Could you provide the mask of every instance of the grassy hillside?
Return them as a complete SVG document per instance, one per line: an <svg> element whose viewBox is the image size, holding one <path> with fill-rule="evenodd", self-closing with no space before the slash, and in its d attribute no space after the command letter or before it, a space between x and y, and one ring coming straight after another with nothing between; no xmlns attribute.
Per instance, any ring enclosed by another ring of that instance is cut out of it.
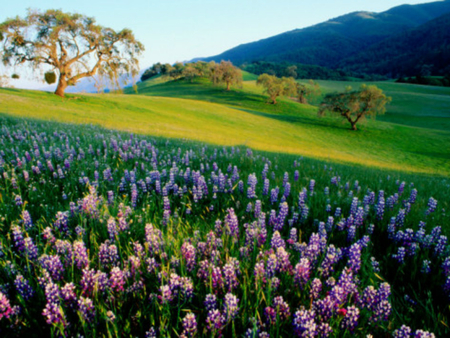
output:
<svg viewBox="0 0 450 338"><path fill-rule="evenodd" d="M417 172L449 175L450 171L448 156L449 132L403 126L381 122L369 122L358 132L351 132L346 125L337 120L328 118L320 119L316 118L316 107L302 106L289 100L283 100L275 107L266 103L266 98L261 95L261 89L252 82L246 82L242 89L227 92L220 88L201 83L164 82L141 84L140 95L83 95L61 99L49 93L8 89L0 89L0 112L5 114L64 122L97 124L107 128L131 131L137 133L176 138L186 138L221 145L244 145L260 150L295 154L340 162ZM145 96L141 94L155 95L159 97Z"/></svg>
<svg viewBox="0 0 450 338"><path fill-rule="evenodd" d="M450 88L428 86L396 83L392 82L375 82L373 83L382 89L387 95L392 97L392 102L387 108L385 115L376 118L380 121L389 122L406 125L445 131L450 131ZM358 87L359 83L347 81L318 81L324 93L336 91L344 91L346 86Z"/></svg>

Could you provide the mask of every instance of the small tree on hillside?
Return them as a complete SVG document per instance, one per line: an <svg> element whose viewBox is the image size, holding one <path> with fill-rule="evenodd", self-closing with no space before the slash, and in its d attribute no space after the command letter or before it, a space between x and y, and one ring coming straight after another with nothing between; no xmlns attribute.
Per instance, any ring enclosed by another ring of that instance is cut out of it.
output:
<svg viewBox="0 0 450 338"><path fill-rule="evenodd" d="M47 71L55 71L58 78L55 94L63 97L66 87L74 84L82 78L94 76L100 69L104 70L112 82L119 83L120 74L130 73L134 76L139 70L137 58L144 49L143 45L136 40L130 29L124 29L118 32L110 28L106 28L96 24L95 19L79 14L65 13L59 10L48 10L42 13L30 10L25 18L16 17L0 24L0 29L3 39L3 48L2 59L5 65L12 64L30 64L34 69L43 67Z"/></svg>
<svg viewBox="0 0 450 338"><path fill-rule="evenodd" d="M357 130L356 124L362 119L368 116L375 116L378 114L384 114L386 105L391 101L391 98L386 96L379 88L373 85L370 86L362 85L360 90L353 91L349 88L346 92L342 93L327 94L322 102L318 112L319 116L323 116L326 112L330 112L334 114L338 114L347 120L351 125L351 130Z"/></svg>
<svg viewBox="0 0 450 338"><path fill-rule="evenodd" d="M297 93L297 84L294 78L290 77L285 77L279 78L273 75L263 74L258 77L257 81L257 85L259 85L265 88L264 92L269 95L272 105L277 103L276 99L280 96L295 96Z"/></svg>
<svg viewBox="0 0 450 338"><path fill-rule="evenodd" d="M310 79L309 84L299 83L297 85L297 89L298 99L301 104L307 104L309 100L310 100L320 95L321 91L320 87L318 83Z"/></svg>
<svg viewBox="0 0 450 338"><path fill-rule="evenodd" d="M196 68L194 63L189 63L185 65L182 72L182 76L187 80L191 82L193 82L194 79L198 77L200 77L200 73L198 69Z"/></svg>
<svg viewBox="0 0 450 338"><path fill-rule="evenodd" d="M232 85L240 85L243 79L242 72L239 68L235 67L231 62L222 60L219 65L213 62L210 63L210 77L211 81L215 84L225 83L228 92L230 90Z"/></svg>

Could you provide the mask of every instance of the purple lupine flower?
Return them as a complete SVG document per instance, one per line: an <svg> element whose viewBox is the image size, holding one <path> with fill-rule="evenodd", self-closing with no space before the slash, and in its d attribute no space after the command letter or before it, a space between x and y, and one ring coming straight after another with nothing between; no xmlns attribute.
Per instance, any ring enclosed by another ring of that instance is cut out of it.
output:
<svg viewBox="0 0 450 338"><path fill-rule="evenodd" d="M43 269L44 269L50 273L52 279L56 280L60 280L62 279L62 275L64 272L64 268L61 262L60 257L59 255L50 255L44 254L39 258L39 262Z"/></svg>
<svg viewBox="0 0 450 338"><path fill-rule="evenodd" d="M286 201L280 204L279 216L278 214L278 216L275 224L274 229L278 231L282 229L284 225L286 217L287 217L289 211L289 207Z"/></svg>
<svg viewBox="0 0 450 338"><path fill-rule="evenodd" d="M46 306L43 311L42 314L46 319L47 324L57 324L55 325L61 324L65 327L67 324L64 313L59 303L47 302Z"/></svg>
<svg viewBox="0 0 450 338"><path fill-rule="evenodd" d="M277 231L276 230L273 234L271 242L271 247L275 249L281 247L285 248L286 245L284 240L281 237L280 233Z"/></svg>
<svg viewBox="0 0 450 338"><path fill-rule="evenodd" d="M435 337L434 333L430 333L430 332L419 329L417 330L416 330L412 336L414 338L435 338Z"/></svg>
<svg viewBox="0 0 450 338"><path fill-rule="evenodd" d="M311 195L312 195L314 190L315 184L316 183L314 179L311 179L309 185L309 190Z"/></svg>
<svg viewBox="0 0 450 338"><path fill-rule="evenodd" d="M223 285L222 271L220 267L213 266L211 270L211 275L212 285L215 290L220 289L224 286Z"/></svg>
<svg viewBox="0 0 450 338"><path fill-rule="evenodd" d="M268 195L270 183L270 180L267 178L264 179L263 192L263 196L264 196Z"/></svg>
<svg viewBox="0 0 450 338"><path fill-rule="evenodd" d="M15 198L15 202L16 206L20 206L24 204L23 203L22 199L20 195L16 195Z"/></svg>
<svg viewBox="0 0 450 338"><path fill-rule="evenodd" d="M334 267L333 265L335 264L339 261L341 253L340 249L336 249L334 245L332 244L328 246L327 251L321 265L321 272L323 277L326 278L334 271Z"/></svg>
<svg viewBox="0 0 450 338"><path fill-rule="evenodd" d="M295 312L293 320L294 332L298 337L305 337L303 338L311 337L315 337L317 334L317 326L315 322L315 312L312 310L306 310L302 307L297 311Z"/></svg>
<svg viewBox="0 0 450 338"><path fill-rule="evenodd" d="M239 228L238 219L235 213L233 208L228 208L227 211L227 215L225 219L226 230L228 235L233 236L236 241L239 235Z"/></svg>
<svg viewBox="0 0 450 338"><path fill-rule="evenodd" d="M215 295L213 294L207 294L205 298L204 305L207 311L208 311L212 310L217 309L217 299Z"/></svg>
<svg viewBox="0 0 450 338"><path fill-rule="evenodd" d="M61 288L60 293L60 295L61 299L65 301L67 303L72 307L76 301L75 285L72 283L67 283Z"/></svg>
<svg viewBox="0 0 450 338"><path fill-rule="evenodd" d="M399 329L395 330L393 336L395 338L410 338L411 336L412 331L411 328L405 325L402 325Z"/></svg>
<svg viewBox="0 0 450 338"><path fill-rule="evenodd" d="M323 322L318 325L317 330L319 337L324 338L329 337L333 331L333 330L329 323Z"/></svg>
<svg viewBox="0 0 450 338"><path fill-rule="evenodd" d="M411 193L408 201L410 204L414 204L416 200L418 191L415 188L411 190Z"/></svg>
<svg viewBox="0 0 450 338"><path fill-rule="evenodd" d="M278 296L274 298L273 303L275 309L281 321L282 320L283 321L289 318L291 314L289 305L284 300L282 296Z"/></svg>
<svg viewBox="0 0 450 338"><path fill-rule="evenodd" d="M195 248L192 244L188 242L184 242L181 248L181 252L186 262L186 266L188 271L192 271L195 267L196 261L196 252Z"/></svg>
<svg viewBox="0 0 450 338"><path fill-rule="evenodd" d="M33 261L37 259L38 255L38 249L36 245L35 245L30 237L28 237L24 239L25 254L27 255L29 259Z"/></svg>
<svg viewBox="0 0 450 338"><path fill-rule="evenodd" d="M360 309L353 305L348 307L344 317L341 323L341 328L346 330L353 331L356 327L358 325L358 321L360 313Z"/></svg>
<svg viewBox="0 0 450 338"><path fill-rule="evenodd" d="M426 215L428 215L435 211L437 206L438 201L432 197L431 196L428 202L428 208L426 212Z"/></svg>
<svg viewBox="0 0 450 338"><path fill-rule="evenodd" d="M27 210L23 210L22 215L23 222L24 226L26 229L30 229L33 225L33 223L31 217L31 216Z"/></svg>
<svg viewBox="0 0 450 338"><path fill-rule="evenodd" d="M378 273L379 271L380 273L379 263L380 262L376 261L375 257L371 257L371 264L374 272Z"/></svg>
<svg viewBox="0 0 450 338"><path fill-rule="evenodd" d="M221 314L219 310L215 309L209 311L206 319L207 327L208 330L214 333L221 330L223 327L226 321L225 317Z"/></svg>
<svg viewBox="0 0 450 338"><path fill-rule="evenodd" d="M80 315L83 321L90 322L94 319L96 314L94 305L91 299L81 296L79 300L78 301L78 312Z"/></svg>
<svg viewBox="0 0 450 338"><path fill-rule="evenodd" d="M276 189L271 189L271 195L270 200L272 204L276 203L278 200L278 190Z"/></svg>
<svg viewBox="0 0 450 338"><path fill-rule="evenodd" d="M24 251L25 247L25 244L22 231L20 227L16 225L17 226L12 226L12 232L14 244L15 247L19 252Z"/></svg>
<svg viewBox="0 0 450 338"><path fill-rule="evenodd" d="M314 278L311 284L310 294L310 298L314 300L315 299L319 298L319 295L322 289L322 283L320 279L316 278Z"/></svg>
<svg viewBox="0 0 450 338"><path fill-rule="evenodd" d="M114 218L112 217L110 217L107 222L107 228L110 240L113 241L115 241L116 237L118 234L118 229L117 224Z"/></svg>
<svg viewBox="0 0 450 338"><path fill-rule="evenodd" d="M28 280L26 280L21 274L17 275L15 280L14 283L15 286L17 291L25 301L27 301L33 297L34 293L34 291L30 285Z"/></svg>
<svg viewBox="0 0 450 338"><path fill-rule="evenodd" d="M266 275L268 279L272 278L275 274L277 271L278 263L277 258L275 254L270 254L267 260L266 267Z"/></svg>
<svg viewBox="0 0 450 338"><path fill-rule="evenodd" d="M230 292L239 285L236 274L234 265L230 263L228 263L223 266L223 271L224 281L225 285L229 292Z"/></svg>
<svg viewBox="0 0 450 338"><path fill-rule="evenodd" d="M83 241L78 240L73 242L73 253L75 262L77 266L80 270L88 266L89 264L89 260L87 252L87 250Z"/></svg>
<svg viewBox="0 0 450 338"><path fill-rule="evenodd" d="M186 300L191 300L194 294L194 288L192 279L188 277L181 277L180 283L181 281L180 288L180 295Z"/></svg>
<svg viewBox="0 0 450 338"><path fill-rule="evenodd" d="M145 228L146 240L146 244L151 255L159 254L162 252L163 242L161 230L154 228L152 224L146 224Z"/></svg>
<svg viewBox="0 0 450 338"><path fill-rule="evenodd" d="M119 267L115 267L111 269L109 281L110 287L113 291L119 292L124 290L125 280L125 276L122 270L121 271Z"/></svg>
<svg viewBox="0 0 450 338"><path fill-rule="evenodd" d="M227 322L234 320L238 313L239 309L238 305L239 301L239 299L231 293L227 293L225 296L224 301L224 306L223 311Z"/></svg>
<svg viewBox="0 0 450 338"><path fill-rule="evenodd" d="M275 309L269 306L265 308L264 311L265 316L269 325L274 325L276 322L277 317L277 313Z"/></svg>
<svg viewBox="0 0 450 338"><path fill-rule="evenodd" d="M309 280L311 271L311 266L310 261L306 258L301 258L299 263L295 266L294 273L294 283L302 288L304 287Z"/></svg>
<svg viewBox="0 0 450 338"><path fill-rule="evenodd" d="M355 243L349 248L348 255L348 262L347 264L352 271L356 273L360 270L361 266L361 247L359 243Z"/></svg>
<svg viewBox="0 0 450 338"><path fill-rule="evenodd" d="M399 247L397 253L398 254L393 254L392 256L399 264L403 264L404 262L405 257L406 253L405 247Z"/></svg>
<svg viewBox="0 0 450 338"><path fill-rule="evenodd" d="M186 338L195 336L197 332L197 324L195 316L193 313L188 313L183 319L182 323L183 329L183 331L180 337L184 337Z"/></svg>
<svg viewBox="0 0 450 338"><path fill-rule="evenodd" d="M289 255L290 254L286 251L284 247L279 247L276 249L277 265L277 270L280 272L286 272L290 274L292 270L292 266L290 262Z"/></svg>
<svg viewBox="0 0 450 338"><path fill-rule="evenodd" d="M423 260L422 263L421 272L425 274L429 274L431 271L431 265L430 267L431 261L429 260Z"/></svg>

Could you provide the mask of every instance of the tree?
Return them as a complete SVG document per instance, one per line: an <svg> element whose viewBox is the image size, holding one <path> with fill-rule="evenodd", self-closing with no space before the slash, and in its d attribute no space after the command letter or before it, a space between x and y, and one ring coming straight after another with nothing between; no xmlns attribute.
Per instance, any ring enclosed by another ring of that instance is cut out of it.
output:
<svg viewBox="0 0 450 338"><path fill-rule="evenodd" d="M199 70L195 67L195 63L187 63L183 69L182 74L182 75L185 79L190 81L192 83L195 78L200 76L200 74Z"/></svg>
<svg viewBox="0 0 450 338"><path fill-rule="evenodd" d="M6 21L0 24L0 31L3 36L3 54L2 59L5 65L16 64L29 64L35 69L43 67L46 71L56 71L58 79L58 83L55 94L64 97L65 90L69 85L73 85L82 78L94 76L99 70L103 70L112 82L118 85L120 75L130 73L134 76L139 71L138 56L144 51L144 46L136 40L131 30L125 29L117 32L110 28L106 28L96 24L94 18L75 13L65 13L59 10L49 10L42 12L29 10L28 15L24 18L17 17Z"/></svg>
<svg viewBox="0 0 450 338"><path fill-rule="evenodd" d="M176 80L182 77L183 75L184 64L180 62L178 62L173 65L168 72L168 75L175 80Z"/></svg>
<svg viewBox="0 0 450 338"><path fill-rule="evenodd" d="M264 92L269 95L272 105L277 103L276 99L280 96L292 96L297 94L297 84L294 78L290 77L285 77L279 78L273 75L263 74L258 77L257 81L257 85L259 85L265 88Z"/></svg>
<svg viewBox="0 0 450 338"><path fill-rule="evenodd" d="M314 98L320 95L321 91L320 87L318 83L312 80L310 80L308 85L302 83L298 83L297 85L297 89L298 99L301 104L307 104L309 100Z"/></svg>
<svg viewBox="0 0 450 338"><path fill-rule="evenodd" d="M326 95L322 103L318 112L319 116L323 116L327 112L338 114L350 122L352 130L357 130L356 124L362 119L368 116L375 116L378 114L384 114L386 105L391 101L391 98L386 96L379 88L373 85L367 86L363 84L359 90L353 91L349 87L345 93L335 93Z"/></svg>
<svg viewBox="0 0 450 338"><path fill-rule="evenodd" d="M243 79L241 70L233 65L231 62L222 60L219 65L214 62L210 63L210 78L214 84L225 83L228 92L231 88L231 85L240 85Z"/></svg>

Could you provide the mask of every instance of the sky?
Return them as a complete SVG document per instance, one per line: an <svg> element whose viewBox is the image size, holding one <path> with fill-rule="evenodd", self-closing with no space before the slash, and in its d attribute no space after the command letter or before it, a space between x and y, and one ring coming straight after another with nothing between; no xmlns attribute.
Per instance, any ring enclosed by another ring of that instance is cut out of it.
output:
<svg viewBox="0 0 450 338"><path fill-rule="evenodd" d="M11 17L26 16L28 8L44 10L51 9L60 9L66 12L75 12L94 17L98 24L118 30L125 28L131 29L137 39L144 44L145 50L140 60L141 69L145 69L157 62L172 63L179 61L187 61L197 57L204 57L216 55L241 44L255 41L295 29L307 27L348 13L361 10L375 12L381 12L402 4L416 4L436 1L418 0L382 0L372 1L350 0L317 0L313 1L297 0L164 0L70 0L25 0L13 1L1 0L0 23ZM11 84L20 88L38 88L44 84L31 81L32 75L21 76L21 80L12 80ZM0 67L0 74L6 71Z"/></svg>

